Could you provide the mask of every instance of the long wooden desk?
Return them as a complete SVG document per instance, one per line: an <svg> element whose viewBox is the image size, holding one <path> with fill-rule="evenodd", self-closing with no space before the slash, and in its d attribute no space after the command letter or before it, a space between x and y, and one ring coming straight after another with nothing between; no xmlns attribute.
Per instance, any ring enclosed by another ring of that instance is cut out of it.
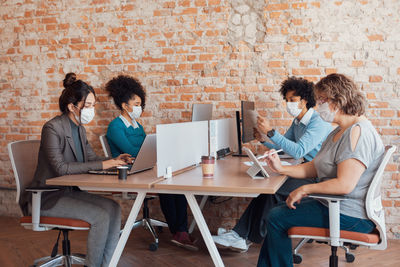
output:
<svg viewBox="0 0 400 267"><path fill-rule="evenodd" d="M184 194L187 200L211 256L215 266L224 266L223 262L213 241L210 232L202 214L201 210L195 198L195 195L231 196L244 197L255 197L261 194L274 194L286 180L285 176L271 174L271 178L254 180L246 174L246 169L250 168L242 163L249 158L240 158L228 157L224 159L218 160L215 167L214 178L203 178L200 166L166 180L158 178L157 179L155 169L129 176L126 181L119 181L116 176L94 175L87 174L64 176L48 180L46 184L53 185L68 185L78 186L84 190L111 191L134 192L138 192L138 195L133 205L109 266L116 266L118 262L144 199L147 192L158 193Z"/></svg>

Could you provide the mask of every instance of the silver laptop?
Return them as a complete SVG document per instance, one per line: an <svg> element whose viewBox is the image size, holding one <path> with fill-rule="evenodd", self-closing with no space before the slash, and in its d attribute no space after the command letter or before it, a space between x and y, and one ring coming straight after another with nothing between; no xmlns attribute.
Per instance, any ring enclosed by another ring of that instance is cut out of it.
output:
<svg viewBox="0 0 400 267"><path fill-rule="evenodd" d="M156 134L150 134L146 135L145 139L129 171L128 170L128 175L143 171L150 169L154 167L156 163L157 154L156 149ZM89 173L96 174L100 174L117 175L117 168L110 168L112 169L103 170L89 171Z"/></svg>

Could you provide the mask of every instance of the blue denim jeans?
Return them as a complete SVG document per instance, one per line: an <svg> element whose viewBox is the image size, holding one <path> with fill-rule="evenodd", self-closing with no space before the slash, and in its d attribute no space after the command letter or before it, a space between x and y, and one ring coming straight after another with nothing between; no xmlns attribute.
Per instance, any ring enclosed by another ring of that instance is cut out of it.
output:
<svg viewBox="0 0 400 267"><path fill-rule="evenodd" d="M261 249L257 265L259 267L269 266L272 267L280 267L293 266L292 249L292 243L287 234L288 229L295 226L299 226L318 227L329 228L329 212L328 208L315 199L308 199L303 201L293 210L288 208L284 202L282 204L272 209L268 215L267 234ZM352 217L341 214L340 217L340 229L365 233L371 232L375 227L374 223L369 220Z"/></svg>

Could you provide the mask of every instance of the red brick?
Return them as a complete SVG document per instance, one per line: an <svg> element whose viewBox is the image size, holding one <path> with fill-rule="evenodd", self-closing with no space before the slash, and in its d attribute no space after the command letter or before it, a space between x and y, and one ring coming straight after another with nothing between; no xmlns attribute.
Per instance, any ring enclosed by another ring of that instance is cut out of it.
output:
<svg viewBox="0 0 400 267"><path fill-rule="evenodd" d="M88 45L86 44L71 44L69 47L73 50L86 50L88 49Z"/></svg>
<svg viewBox="0 0 400 267"><path fill-rule="evenodd" d="M278 68L282 67L282 61L269 61L268 63L268 67L273 68Z"/></svg>
<svg viewBox="0 0 400 267"><path fill-rule="evenodd" d="M57 22L57 18L53 17L48 17L50 18L44 18L42 19L42 23L47 24L56 24Z"/></svg>
<svg viewBox="0 0 400 267"><path fill-rule="evenodd" d="M159 63L163 63L167 62L167 59L165 57L159 58L148 57L144 57L142 58L143 62Z"/></svg>
<svg viewBox="0 0 400 267"><path fill-rule="evenodd" d="M369 77L369 82L381 82L383 80L382 76L376 75L372 76Z"/></svg>
<svg viewBox="0 0 400 267"><path fill-rule="evenodd" d="M383 36L379 34L374 34L376 35L371 35L367 36L370 42L371 41L383 41Z"/></svg>
<svg viewBox="0 0 400 267"><path fill-rule="evenodd" d="M219 92L226 92L226 89L223 87L219 88L213 87L205 87L204 90L204 92L210 92L214 93Z"/></svg>
<svg viewBox="0 0 400 267"><path fill-rule="evenodd" d="M196 63L198 64L193 64L192 67L193 70L203 70L204 68L204 64L200 63Z"/></svg>
<svg viewBox="0 0 400 267"><path fill-rule="evenodd" d="M289 5L285 3L286 4L268 4L266 8L266 10L270 11L275 10L287 10L289 7Z"/></svg>
<svg viewBox="0 0 400 267"><path fill-rule="evenodd" d="M186 14L197 14L197 8L187 8L183 10L181 14L185 15Z"/></svg>
<svg viewBox="0 0 400 267"><path fill-rule="evenodd" d="M395 116L395 111L393 110L381 110L380 112L380 116L383 117L391 117Z"/></svg>
<svg viewBox="0 0 400 267"><path fill-rule="evenodd" d="M171 48L164 48L162 51L163 54L173 54L174 52L175 51Z"/></svg>
<svg viewBox="0 0 400 267"><path fill-rule="evenodd" d="M180 102L174 103L167 103L163 102L165 103L160 103L159 108L162 109L184 109L185 107L184 103L178 103Z"/></svg>
<svg viewBox="0 0 400 267"><path fill-rule="evenodd" d="M207 5L207 4L206 0L195 0L195 6L199 7L203 7Z"/></svg>
<svg viewBox="0 0 400 267"><path fill-rule="evenodd" d="M293 69L293 74L296 75L321 75L321 73L319 69L313 68L306 68L302 69Z"/></svg>
<svg viewBox="0 0 400 267"><path fill-rule="evenodd" d="M382 200L382 203L383 207L393 207L393 202L390 200Z"/></svg>
<svg viewBox="0 0 400 267"><path fill-rule="evenodd" d="M208 0L208 4L211 6L216 5L220 5L221 4L221 0Z"/></svg>
<svg viewBox="0 0 400 267"><path fill-rule="evenodd" d="M88 61L88 65L107 65L108 63L109 62L105 59L89 59Z"/></svg>

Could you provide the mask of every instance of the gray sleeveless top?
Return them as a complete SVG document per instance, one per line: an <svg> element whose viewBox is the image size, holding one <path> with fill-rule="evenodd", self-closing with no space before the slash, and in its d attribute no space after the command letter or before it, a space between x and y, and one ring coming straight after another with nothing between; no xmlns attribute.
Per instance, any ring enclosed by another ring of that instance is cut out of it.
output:
<svg viewBox="0 0 400 267"><path fill-rule="evenodd" d="M352 192L346 195L349 199L341 201L340 212L345 215L365 219L367 219L365 207L365 200L368 188L371 181L374 176L376 171L380 164L384 153L384 146L380 137L370 122L366 120L357 123L348 128L336 142L333 141L333 137L341 129L338 127L329 134L322 146L319 152L314 159L314 165L317 171L318 178L322 181L328 180L337 177L337 165L342 161L353 158L358 160L366 166L366 169L361 176L356 186ZM352 151L350 138L351 130L357 124L360 128L360 136L354 151ZM326 201L321 203L327 205Z"/></svg>

